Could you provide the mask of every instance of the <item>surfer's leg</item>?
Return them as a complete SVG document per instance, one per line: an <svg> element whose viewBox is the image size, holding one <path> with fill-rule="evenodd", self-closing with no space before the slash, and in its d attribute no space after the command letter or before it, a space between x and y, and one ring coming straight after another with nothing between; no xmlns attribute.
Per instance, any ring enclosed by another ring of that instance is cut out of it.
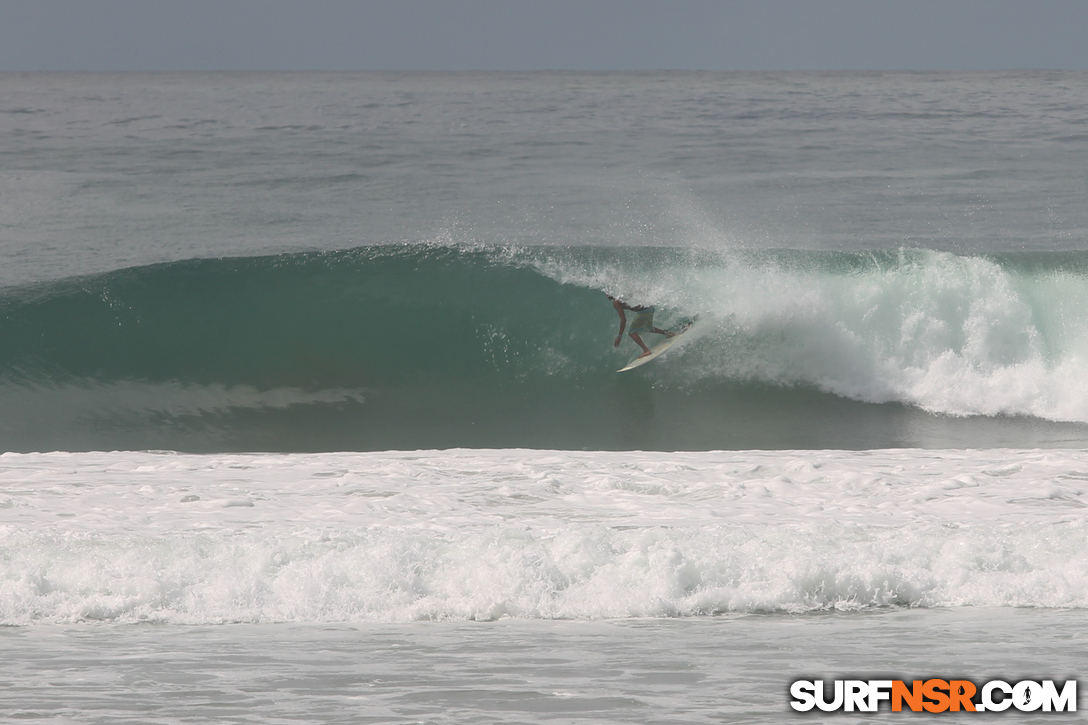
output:
<svg viewBox="0 0 1088 725"><path fill-rule="evenodd" d="M650 350L647 346L642 340L638 333L631 332L629 335L633 341L641 347L644 352L638 357L643 357L650 354Z"/></svg>
<svg viewBox="0 0 1088 725"><path fill-rule="evenodd" d="M666 336L668 338L675 337L676 333L658 328L654 327L650 331L654 333Z"/></svg>

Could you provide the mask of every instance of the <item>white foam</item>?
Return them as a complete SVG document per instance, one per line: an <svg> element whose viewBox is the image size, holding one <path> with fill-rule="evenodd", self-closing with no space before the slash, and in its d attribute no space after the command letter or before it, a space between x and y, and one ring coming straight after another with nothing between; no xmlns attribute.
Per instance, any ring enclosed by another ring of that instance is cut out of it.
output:
<svg viewBox="0 0 1088 725"><path fill-rule="evenodd" d="M1088 453L1076 451L953 451L626 453L462 450L357 454L199 456L149 453L9 454L0 455L0 623L149 620L170 622L412 620L432 618L595 618L892 606L995 606L1088 607Z"/></svg>
<svg viewBox="0 0 1088 725"><path fill-rule="evenodd" d="M8 410L20 410L22 420L29 418L39 425L48 425L57 408L70 410L77 416L96 416L107 417L116 412L175 416L217 414L240 409L284 409L292 406L325 403L359 402L366 399L366 391L359 389L330 389L311 391L290 387L284 387L262 390L250 385L199 384L170 381L157 383L137 380L122 380L104 384L91 379L82 379L58 384L33 382L26 385L8 387L2 391L4 407Z"/></svg>
<svg viewBox="0 0 1088 725"><path fill-rule="evenodd" d="M1017 272L984 257L965 257L943 252L913 250L870 265L836 267L833 256L809 264L729 255L631 268L581 269L575 263L538 263L538 270L561 281L612 290L643 289L645 301L701 317L698 345L687 345L685 364L671 366L678 381L712 377L818 387L827 392L867 402L903 402L932 412L961 416L1028 415L1056 421L1088 422L1088 385L1083 374L1088 356L1088 277L1054 268L1043 272Z"/></svg>
<svg viewBox="0 0 1088 725"><path fill-rule="evenodd" d="M886 605L1088 607L1088 452L948 451L665 453L448 451L405 453L203 456L147 453L3 454L0 464L0 624L146 619L188 623L437 618L673 616L732 611L801 611Z"/></svg>

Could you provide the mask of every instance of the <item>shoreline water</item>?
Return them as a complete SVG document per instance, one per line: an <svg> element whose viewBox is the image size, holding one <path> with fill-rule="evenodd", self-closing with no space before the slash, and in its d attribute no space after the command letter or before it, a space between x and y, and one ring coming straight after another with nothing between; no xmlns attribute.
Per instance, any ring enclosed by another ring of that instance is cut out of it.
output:
<svg viewBox="0 0 1088 725"><path fill-rule="evenodd" d="M991 609L966 608L795 615L733 615L688 619L636 619L583 622L506 620L484 623L343 624L186 626L126 625L0 627L0 643L6 655L0 676L5 682L4 721L72 719L82 723L212 722L539 723L769 723L810 719L789 707L788 683L798 679L916 679L965 677L973 680L1074 679L1082 667L1088 616L1085 610ZM939 720L948 715L889 712L885 703L880 712L862 715L866 721ZM1069 715L1020 712L1017 723L1068 721ZM857 723L858 713L821 713L820 720L833 723ZM1077 710L1086 705L1082 688Z"/></svg>

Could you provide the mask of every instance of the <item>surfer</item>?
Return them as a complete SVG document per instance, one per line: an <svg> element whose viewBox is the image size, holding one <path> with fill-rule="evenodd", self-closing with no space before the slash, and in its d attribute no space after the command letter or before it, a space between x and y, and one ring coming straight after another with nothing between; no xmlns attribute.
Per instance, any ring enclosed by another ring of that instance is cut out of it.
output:
<svg viewBox="0 0 1088 725"><path fill-rule="evenodd" d="M653 326L654 306L631 305L624 301L608 295L620 318L620 327L613 346L619 348L627 325L626 310L636 313L632 320L628 333L630 337L643 351L639 358L650 355L651 351L641 338L639 333L650 332L663 335L670 339L676 333Z"/></svg>

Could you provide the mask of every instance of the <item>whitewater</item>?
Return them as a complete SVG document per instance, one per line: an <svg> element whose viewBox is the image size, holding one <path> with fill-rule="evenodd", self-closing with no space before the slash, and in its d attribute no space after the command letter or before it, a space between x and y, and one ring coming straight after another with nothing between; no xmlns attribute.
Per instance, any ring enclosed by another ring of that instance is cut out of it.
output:
<svg viewBox="0 0 1088 725"><path fill-rule="evenodd" d="M1088 256L1085 172L1088 75L1043 71L991 73L426 73L0 74L0 661L0 722L775 723L795 717L786 695L794 679L1077 679L1088 643ZM696 323L681 345L637 371L615 374L637 351L629 340L613 347L618 324L607 294L655 307L657 325ZM1053 721L1047 713L1017 713L1017 722Z"/></svg>
<svg viewBox="0 0 1088 725"><path fill-rule="evenodd" d="M606 453L460 450L403 453L194 456L161 453L7 454L0 460L0 545L7 573L0 585L0 624L17 625L98 621L179 623L392 621L670 617L742 612L854 611L892 607L1088 607L1088 460L1082 452L920 452Z"/></svg>

